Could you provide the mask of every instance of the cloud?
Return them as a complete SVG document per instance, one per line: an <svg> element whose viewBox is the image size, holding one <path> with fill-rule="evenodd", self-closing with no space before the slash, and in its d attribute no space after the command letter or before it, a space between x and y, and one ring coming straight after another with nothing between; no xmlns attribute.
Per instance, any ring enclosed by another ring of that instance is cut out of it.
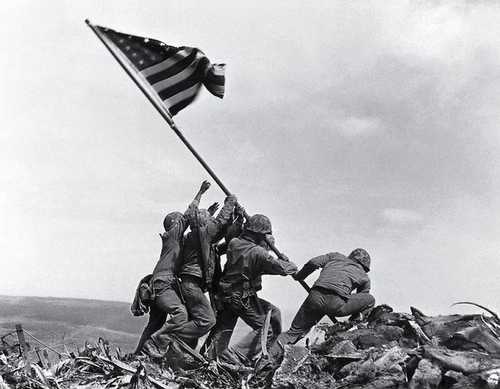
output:
<svg viewBox="0 0 500 389"><path fill-rule="evenodd" d="M341 134L348 137L353 137L373 134L381 131L382 127L379 119L375 118L367 117L351 117L338 121L335 126L336 126Z"/></svg>
<svg viewBox="0 0 500 389"><path fill-rule="evenodd" d="M393 208L386 208L381 213L383 218L387 221L391 223L398 224L412 224L421 222L423 220L423 216L417 212L409 209Z"/></svg>
<svg viewBox="0 0 500 389"><path fill-rule="evenodd" d="M405 307L410 303L421 304L440 311L456 293L488 303L498 295L492 269L498 269L500 168L500 101L499 6L489 2L450 2L402 1L350 3L325 1L306 6L295 0L270 4L260 1L243 8L228 1L203 8L195 2L153 2L147 9L128 3L102 8L97 0L77 3L51 2L49 7L13 6L0 30L17 38L4 44L6 53L23 48L47 65L35 73L14 55L6 59L0 109L5 111L0 144L0 214L0 246L5 257L12 258L0 275L5 292L126 299L135 286L135 277L150 270L158 254L157 231L165 211L184 207L206 174L81 21L89 14L112 27L165 40L169 43L201 46L214 62L228 62L227 96L221 103L207 93L176 118L186 137L250 211L268 213L274 222L279 247L302 265L309 257L333 250L347 252L360 245L378 258L373 283L377 300ZM275 304L296 308L292 298L303 299L303 291L288 278L274 279L263 288ZM214 186L203 202L222 201L222 193ZM86 272L90 260L101 261L102 267ZM76 68L68 65L74 57L83 57ZM443 294L437 301L433 293L437 284ZM116 274L116 263L124 264L122 273ZM275 292L287 287L286 299ZM28 21L22 27L14 22L21 18ZM212 24L222 15L226 23ZM191 23L175 15L188 15ZM26 100L41 102L26 106ZM426 293L416 294L425 285Z"/></svg>

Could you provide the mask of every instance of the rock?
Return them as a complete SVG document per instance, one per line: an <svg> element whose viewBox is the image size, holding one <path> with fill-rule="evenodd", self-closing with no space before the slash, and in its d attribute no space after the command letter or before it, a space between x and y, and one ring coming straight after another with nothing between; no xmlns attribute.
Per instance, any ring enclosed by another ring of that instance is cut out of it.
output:
<svg viewBox="0 0 500 389"><path fill-rule="evenodd" d="M367 349L371 347L377 347L379 348L392 342L397 341L403 337L404 331L402 328L394 326L382 325L373 328L365 328L351 329L351 330L335 334L333 337L334 342L330 342L334 344L342 341L349 340L359 349ZM330 352L332 346L330 346Z"/></svg>
<svg viewBox="0 0 500 389"><path fill-rule="evenodd" d="M0 376L0 389L10 389L10 387L3 379L1 375Z"/></svg>
<svg viewBox="0 0 500 389"><path fill-rule="evenodd" d="M337 373L337 377L340 378L344 378L346 377L355 375L356 372L360 370L360 367L363 362L361 361L356 361L358 362L354 362L347 364L340 369Z"/></svg>
<svg viewBox="0 0 500 389"><path fill-rule="evenodd" d="M335 345L330 351L330 352L326 357L330 359L353 360L360 360L365 358L365 354L357 350L353 343L349 340L344 340Z"/></svg>
<svg viewBox="0 0 500 389"><path fill-rule="evenodd" d="M368 360L361 363L358 368L353 372L351 376L346 378L347 381L355 383L367 383L373 380L377 373L377 368L372 360Z"/></svg>
<svg viewBox="0 0 500 389"><path fill-rule="evenodd" d="M304 347L291 345L285 345L283 361L274 374L272 381L272 387L275 388L287 387L293 385L297 381L296 372L304 363L310 355L310 350Z"/></svg>
<svg viewBox="0 0 500 389"><path fill-rule="evenodd" d="M493 369L491 370L485 371L480 373L479 375L482 380L485 381L488 386L488 388L499 388L500 386L500 369Z"/></svg>
<svg viewBox="0 0 500 389"><path fill-rule="evenodd" d="M397 346L388 350L379 358L375 362L376 367L379 372L390 373L403 373L402 367L405 361L409 355L398 346Z"/></svg>
<svg viewBox="0 0 500 389"><path fill-rule="evenodd" d="M468 327L453 334L447 341L443 342L445 346L452 349L467 350L473 349L487 352L494 355L500 356L500 340L494 336L490 329L482 323L473 327Z"/></svg>
<svg viewBox="0 0 500 389"><path fill-rule="evenodd" d="M386 315L391 313L393 312L393 308L388 305L384 304L373 307L367 318L367 322L370 324L374 323L378 321L383 321L383 319Z"/></svg>
<svg viewBox="0 0 500 389"><path fill-rule="evenodd" d="M167 351L163 357L163 360L166 365L175 370L188 370L195 369L200 367L200 362L187 353L178 343L174 341L170 345Z"/></svg>
<svg viewBox="0 0 500 389"><path fill-rule="evenodd" d="M391 306L385 305L380 305L373 308L369 315L367 319L368 327L376 327L380 325L399 326L403 326L406 321L412 319L411 315L406 313L394 312Z"/></svg>
<svg viewBox="0 0 500 389"><path fill-rule="evenodd" d="M306 348L295 346L286 346L284 358L284 361L272 377L271 384L271 388L289 388L326 389L335 388L336 380L329 370L329 365L325 358L312 354ZM262 388L262 385L252 386Z"/></svg>
<svg viewBox="0 0 500 389"><path fill-rule="evenodd" d="M477 377L473 376L468 376L462 375L458 380L457 382L453 384L450 388L453 389L472 389L485 388L484 383L480 381Z"/></svg>
<svg viewBox="0 0 500 389"><path fill-rule="evenodd" d="M308 333L306 340L304 343L308 342L311 346L314 346L325 341L325 331L324 331L322 326L314 326L312 330Z"/></svg>
<svg viewBox="0 0 500 389"><path fill-rule="evenodd" d="M431 342L430 338L428 337L417 322L413 320L408 320L406 324L407 324L409 331L420 344L427 344Z"/></svg>
<svg viewBox="0 0 500 389"><path fill-rule="evenodd" d="M481 315L449 315L427 316L417 309L413 307L410 307L414 318L428 338L432 338L434 337L438 339L440 343L446 342L449 339L456 333L471 327L477 327L481 325Z"/></svg>
<svg viewBox="0 0 500 389"><path fill-rule="evenodd" d="M446 370L453 370L467 374L478 373L486 370L490 370L500 368L500 359L493 358L487 354L474 351L455 351L437 347L425 346L422 348L425 357L441 365Z"/></svg>
<svg viewBox="0 0 500 389"><path fill-rule="evenodd" d="M417 368L414 373L409 385L409 389L437 389L440 383L441 379L441 369L436 365L426 359L422 359L419 363Z"/></svg>
<svg viewBox="0 0 500 389"><path fill-rule="evenodd" d="M400 379L402 377L386 376L376 378L371 381L361 385L356 385L344 387L344 388L349 389L397 389L404 388L404 380Z"/></svg>
<svg viewBox="0 0 500 389"><path fill-rule="evenodd" d="M349 388L388 388L395 387L406 382L406 376L403 370L402 366L405 360L409 356L400 348L396 346L386 350L381 353L375 352L368 356L367 360L351 363L343 367L338 373L339 378L343 377L342 384ZM358 385L356 386L347 386L349 385Z"/></svg>

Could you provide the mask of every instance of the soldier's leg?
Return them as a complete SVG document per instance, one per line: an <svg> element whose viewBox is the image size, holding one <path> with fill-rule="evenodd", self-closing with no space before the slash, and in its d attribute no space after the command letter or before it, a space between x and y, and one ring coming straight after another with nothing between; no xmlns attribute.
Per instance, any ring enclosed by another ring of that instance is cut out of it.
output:
<svg viewBox="0 0 500 389"><path fill-rule="evenodd" d="M269 307L271 310L271 318L270 325L272 332L269 337L268 342L274 342L278 336L282 333L282 324L281 313L279 309L275 306L274 305L269 303Z"/></svg>
<svg viewBox="0 0 500 389"><path fill-rule="evenodd" d="M228 347L235 327L237 322L238 316L233 310L231 304L223 304L223 309L218 314L215 325L212 329L209 336L211 339L211 345L208 346L207 354L210 359L214 359L222 355L222 354Z"/></svg>
<svg viewBox="0 0 500 389"><path fill-rule="evenodd" d="M375 305L375 298L371 294L367 293L356 293L349 296L345 304L336 311L335 316L344 316L355 315Z"/></svg>
<svg viewBox="0 0 500 389"><path fill-rule="evenodd" d="M176 331L176 334L190 341L186 342L193 348L196 348L197 342L200 337L208 333L216 323L216 318L209 301L203 292L198 282L194 280L183 279L183 281L181 285L183 296L185 300L189 318L187 322L183 323Z"/></svg>
<svg viewBox="0 0 500 389"><path fill-rule="evenodd" d="M308 296L299 309L292 322L290 329L280 334L270 349L270 355L275 358L279 357L282 353L284 345L289 344L294 344L307 335L311 328L319 322L325 314L325 307L326 301L322 293L314 289L313 289Z"/></svg>
<svg viewBox="0 0 500 389"><path fill-rule="evenodd" d="M268 343L272 342L276 335L274 331L278 332L281 331L281 317L279 309L267 301L254 296L249 298L238 313L242 320L253 329L253 330L242 339L235 345L231 347L231 351L243 362L251 361L258 353L262 351L261 346L261 338L265 320L268 312L271 311L271 320L267 338Z"/></svg>
<svg viewBox="0 0 500 389"><path fill-rule="evenodd" d="M175 290L170 289L162 291L161 295L157 295L155 299L155 306L170 317L161 328L151 337L160 349L160 351L166 351L166 349L170 343L169 333L175 335L180 326L188 320L188 314L185 305L183 304ZM182 336L178 336L184 341L187 341Z"/></svg>
<svg viewBox="0 0 500 389"><path fill-rule="evenodd" d="M149 319L147 324L143 331L135 351L133 353L137 354L141 351L145 342L157 331L162 327L166 320L167 315L156 307L153 303L150 308Z"/></svg>

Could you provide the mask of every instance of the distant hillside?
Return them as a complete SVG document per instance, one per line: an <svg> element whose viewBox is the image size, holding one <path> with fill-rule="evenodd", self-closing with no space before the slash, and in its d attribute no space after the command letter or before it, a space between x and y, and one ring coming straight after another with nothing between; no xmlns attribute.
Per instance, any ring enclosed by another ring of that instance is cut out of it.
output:
<svg viewBox="0 0 500 389"><path fill-rule="evenodd" d="M125 352L132 352L148 316L137 318L131 315L128 303L107 301L63 298L19 297L0 296L0 335L5 334L15 327L15 323L20 323L29 331L43 341L52 344L65 344L70 347L83 346L86 340L93 342L100 336L108 340L114 345L118 346Z"/></svg>
<svg viewBox="0 0 500 389"><path fill-rule="evenodd" d="M82 347L86 341L94 342L100 337L106 339L114 346L119 347L124 352L132 352L135 348L139 337L148 319L148 315L141 317L133 317L130 311L130 304L121 302L65 298L41 297L22 297L0 296L0 337L14 329L16 324L20 323L27 330L41 340L51 345L58 345L59 350L63 350L62 343L71 348ZM251 329L240 321L235 329L232 341L238 340Z"/></svg>

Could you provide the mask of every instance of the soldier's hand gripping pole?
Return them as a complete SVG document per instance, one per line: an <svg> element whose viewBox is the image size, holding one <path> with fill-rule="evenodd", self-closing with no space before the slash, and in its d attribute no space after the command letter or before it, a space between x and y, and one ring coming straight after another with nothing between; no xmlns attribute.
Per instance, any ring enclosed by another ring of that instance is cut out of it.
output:
<svg viewBox="0 0 500 389"><path fill-rule="evenodd" d="M275 246L266 236L265 239L267 244L276 255L281 259L286 259L282 254ZM309 293L311 290L311 289L307 283L303 280L295 280L298 281L305 290Z"/></svg>

